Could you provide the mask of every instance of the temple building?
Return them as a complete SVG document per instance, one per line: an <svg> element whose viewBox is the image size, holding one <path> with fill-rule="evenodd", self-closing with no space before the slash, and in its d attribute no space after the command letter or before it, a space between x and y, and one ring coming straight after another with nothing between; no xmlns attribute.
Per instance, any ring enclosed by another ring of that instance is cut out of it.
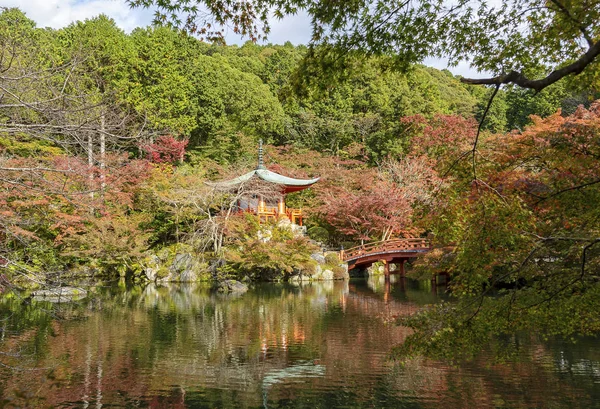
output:
<svg viewBox="0 0 600 409"><path fill-rule="evenodd" d="M280 194L274 195L277 197L271 197L257 196L256 194L242 195L237 204L238 210L253 213L257 215L260 221L278 220L284 217L290 220L291 223L302 226L303 222L303 216L302 209L294 209L286 207L285 198L286 194L303 190L309 188L321 178L307 179L298 179L284 176L266 169L263 162L263 150L262 139L259 143L257 167L253 170L240 176L230 180L219 182L209 183L210 185L223 188L233 189L241 186L255 178L271 184L278 185Z"/></svg>

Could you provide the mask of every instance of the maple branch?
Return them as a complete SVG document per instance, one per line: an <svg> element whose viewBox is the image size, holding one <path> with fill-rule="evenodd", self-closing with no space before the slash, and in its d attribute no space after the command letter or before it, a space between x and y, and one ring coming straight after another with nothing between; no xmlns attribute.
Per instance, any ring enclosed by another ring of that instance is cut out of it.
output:
<svg viewBox="0 0 600 409"><path fill-rule="evenodd" d="M581 270L580 278L582 281L585 274L586 258L586 254L589 249L600 242L600 238L597 238L585 246L582 251Z"/></svg>
<svg viewBox="0 0 600 409"><path fill-rule="evenodd" d="M557 196L563 193L576 190L582 189L586 187L600 183L600 179L595 179L595 180L578 185L563 189L544 197L540 197L540 199L535 203L536 205L543 201Z"/></svg>
<svg viewBox="0 0 600 409"><path fill-rule="evenodd" d="M529 79L521 72L514 71L491 78L474 79L468 78L461 78L461 82L474 85L499 85L512 83L524 88L532 89L538 92L567 76L571 74L575 75L579 74L600 55L600 40L594 44L591 44L588 50L576 61L562 68L552 71L549 75L544 78L536 80Z"/></svg>
<svg viewBox="0 0 600 409"><path fill-rule="evenodd" d="M594 46L593 45L593 41L592 37L585 26L571 14L569 10L561 3L557 0L551 0L552 3L565 15L573 22L575 23L590 47Z"/></svg>
<svg viewBox="0 0 600 409"><path fill-rule="evenodd" d="M477 180L476 169L476 152L479 138L483 125L488 113L493 101L499 90L501 84L497 84L490 98L479 122L477 131L472 150L471 149L472 155L472 160L473 176L475 180Z"/></svg>
<svg viewBox="0 0 600 409"><path fill-rule="evenodd" d="M6 167L0 166L0 171L4 171L25 172L44 172L42 171L61 173L74 173L74 169L60 169L41 167L17 167L19 168L11 167Z"/></svg>

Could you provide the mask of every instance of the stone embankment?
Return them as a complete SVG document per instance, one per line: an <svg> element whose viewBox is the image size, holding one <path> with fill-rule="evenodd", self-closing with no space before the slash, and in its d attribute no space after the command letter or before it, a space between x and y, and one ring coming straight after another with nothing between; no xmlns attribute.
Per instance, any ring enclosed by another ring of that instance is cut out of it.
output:
<svg viewBox="0 0 600 409"><path fill-rule="evenodd" d="M304 272L294 275L290 278L290 282L309 281L345 280L349 279L347 264L340 261L338 252L325 252L323 253L315 253L310 256L316 262L313 271Z"/></svg>

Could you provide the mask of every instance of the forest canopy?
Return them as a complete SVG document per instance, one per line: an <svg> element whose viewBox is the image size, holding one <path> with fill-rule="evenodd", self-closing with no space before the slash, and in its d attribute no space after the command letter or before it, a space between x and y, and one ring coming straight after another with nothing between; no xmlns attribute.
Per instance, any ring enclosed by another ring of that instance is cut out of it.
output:
<svg viewBox="0 0 600 409"><path fill-rule="evenodd" d="M398 0L358 0L333 3L319 0L251 1L127 0L132 7L150 7L155 9L155 22L179 27L213 41L223 41L223 26L231 26L235 32L243 35L254 41L268 36L270 20L274 17L281 18L303 11L311 18L312 27L311 58L323 67L337 70L347 54L361 53L392 56L396 65L404 69L429 57L446 57L451 65L465 60L479 71L493 73L493 78L463 79L469 83L494 85L511 84L539 91L567 76L584 72L588 82L596 82L598 78L594 62L600 51L600 7L596 0L567 1L553 0L546 2L513 0L505 2L424 0L413 2Z"/></svg>

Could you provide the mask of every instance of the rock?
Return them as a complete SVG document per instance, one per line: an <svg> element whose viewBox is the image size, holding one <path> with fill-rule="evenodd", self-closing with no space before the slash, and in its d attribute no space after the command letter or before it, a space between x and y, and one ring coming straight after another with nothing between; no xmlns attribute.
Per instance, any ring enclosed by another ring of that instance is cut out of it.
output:
<svg viewBox="0 0 600 409"><path fill-rule="evenodd" d="M161 261L159 257L155 255L152 255L147 258L146 262L146 266L147 266L144 270L145 275L148 279L149 280L154 282L156 280L159 270L161 263Z"/></svg>
<svg viewBox="0 0 600 409"><path fill-rule="evenodd" d="M290 228L290 227L292 224L290 220L286 217L281 217L278 221L277 223L278 227L285 228Z"/></svg>
<svg viewBox="0 0 600 409"><path fill-rule="evenodd" d="M208 265L195 257L191 247L180 244L161 249L157 254L152 254L146 257L144 272L149 281L162 283L171 282L191 282L206 281L210 279L211 275Z"/></svg>
<svg viewBox="0 0 600 409"><path fill-rule="evenodd" d="M322 277L322 269L321 265L317 265L316 264L314 273L313 273L311 278L314 280L320 280Z"/></svg>
<svg viewBox="0 0 600 409"><path fill-rule="evenodd" d="M174 259L169 268L170 273L169 275L170 281L183 282L194 282L200 280L200 275L205 271L197 260L189 253L180 253L175 255Z"/></svg>
<svg viewBox="0 0 600 409"><path fill-rule="evenodd" d="M273 234L271 230L267 229L262 229L264 230L259 230L257 233L257 238L264 243L269 242L271 239Z"/></svg>
<svg viewBox="0 0 600 409"><path fill-rule="evenodd" d="M289 282L294 283L307 282L312 280L311 276L305 274L299 273L301 274L294 275L289 278Z"/></svg>
<svg viewBox="0 0 600 409"><path fill-rule="evenodd" d="M87 291L81 288L69 287L57 287L55 288L39 290L33 292L33 299L37 301L64 302L76 301L87 297Z"/></svg>
<svg viewBox="0 0 600 409"><path fill-rule="evenodd" d="M334 272L334 278L337 280L349 280L350 276L348 269L348 265L344 263L334 267L332 271Z"/></svg>
<svg viewBox="0 0 600 409"><path fill-rule="evenodd" d="M319 253L313 253L312 255L311 253L311 258L316 261L320 264L324 264L326 263L325 256Z"/></svg>
<svg viewBox="0 0 600 409"><path fill-rule="evenodd" d="M248 291L248 286L240 281L232 280L225 280L217 284L217 291L221 293L227 293L242 294Z"/></svg>
<svg viewBox="0 0 600 409"><path fill-rule="evenodd" d="M368 275L379 275L384 274L384 267L381 265L373 265L367 269Z"/></svg>
<svg viewBox="0 0 600 409"><path fill-rule="evenodd" d="M334 278L334 274L332 270L327 269L322 272L321 280L333 280Z"/></svg>
<svg viewBox="0 0 600 409"><path fill-rule="evenodd" d="M170 268L174 273L180 273L191 268L193 261L191 254L187 253L179 253L181 254L176 254L172 264Z"/></svg>

